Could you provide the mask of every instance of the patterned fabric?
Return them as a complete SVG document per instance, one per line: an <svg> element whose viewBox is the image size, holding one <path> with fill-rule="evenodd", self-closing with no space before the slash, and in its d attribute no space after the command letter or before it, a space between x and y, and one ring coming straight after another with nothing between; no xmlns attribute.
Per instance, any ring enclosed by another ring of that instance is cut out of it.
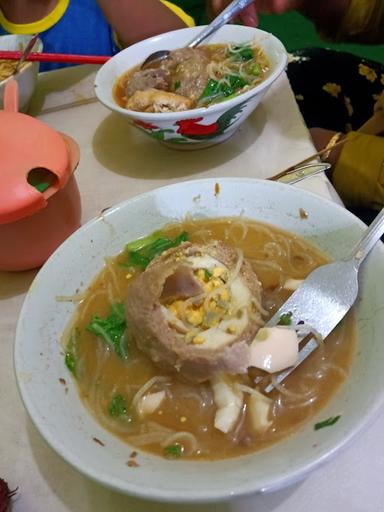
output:
<svg viewBox="0 0 384 512"><path fill-rule="evenodd" d="M375 104L384 88L384 65L373 61L369 61L346 52L319 48L310 48L293 52L293 57L288 66L288 76L298 104L306 123L309 128L320 127L332 130L346 132L358 129L373 113Z"/></svg>
<svg viewBox="0 0 384 512"><path fill-rule="evenodd" d="M316 48L294 51L287 73L299 107L308 127L319 127L340 132L346 132L359 129L373 114L375 104L384 88L384 65L355 56L346 52ZM362 196L361 206L349 206L352 212L369 225L378 212L374 209L382 206L384 179L384 138L361 135L359 141L343 149L339 162L336 168L340 180L334 183L342 199L346 201L352 197L357 204L356 198Z"/></svg>

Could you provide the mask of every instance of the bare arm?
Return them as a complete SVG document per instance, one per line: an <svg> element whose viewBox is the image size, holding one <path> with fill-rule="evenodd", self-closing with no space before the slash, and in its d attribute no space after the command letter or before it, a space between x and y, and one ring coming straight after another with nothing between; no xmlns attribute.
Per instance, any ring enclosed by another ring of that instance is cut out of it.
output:
<svg viewBox="0 0 384 512"><path fill-rule="evenodd" d="M158 0L97 0L107 20L117 35L121 44L125 47L148 37L169 31L187 27L184 21L165 5Z"/></svg>
<svg viewBox="0 0 384 512"><path fill-rule="evenodd" d="M254 4L244 10L239 18L247 25L256 26L258 23L257 13L261 14L265 13L269 14L274 13L279 14L291 10L297 10L316 23L319 28L328 32L334 31L339 26L351 0L255 0ZM217 15L224 7L230 3L230 0L207 0L208 6L213 15Z"/></svg>

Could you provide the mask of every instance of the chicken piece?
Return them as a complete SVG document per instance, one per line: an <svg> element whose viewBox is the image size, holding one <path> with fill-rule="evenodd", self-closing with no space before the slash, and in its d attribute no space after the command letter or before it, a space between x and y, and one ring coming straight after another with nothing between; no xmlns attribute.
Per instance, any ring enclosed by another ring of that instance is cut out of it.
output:
<svg viewBox="0 0 384 512"><path fill-rule="evenodd" d="M151 112L155 113L174 112L184 111L193 108L193 103L190 99L175 93L161 91L154 89L148 89L144 91L136 91L127 101L126 108L130 110L142 112Z"/></svg>
<svg viewBox="0 0 384 512"><path fill-rule="evenodd" d="M132 96L136 91L144 91L148 89L169 90L170 80L170 72L166 69L157 68L155 69L151 68L151 69L140 70L133 73L129 78L126 84L126 93L128 97Z"/></svg>

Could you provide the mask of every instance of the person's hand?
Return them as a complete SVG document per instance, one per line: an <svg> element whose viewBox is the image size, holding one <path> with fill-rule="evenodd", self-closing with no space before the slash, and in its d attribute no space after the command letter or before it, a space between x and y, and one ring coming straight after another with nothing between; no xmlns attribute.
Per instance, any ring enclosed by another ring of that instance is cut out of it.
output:
<svg viewBox="0 0 384 512"><path fill-rule="evenodd" d="M337 133L337 132L331 130L320 128L311 128L310 133L315 147L317 151L323 150ZM337 164L342 148L342 147L338 146L330 150L327 160L332 166L328 175L331 180L332 178L333 167Z"/></svg>
<svg viewBox="0 0 384 512"><path fill-rule="evenodd" d="M242 22L246 25L256 27L258 24L258 13L270 14L274 13L278 14L296 8L298 2L295 0L255 0L254 3L249 6L242 11L239 17ZM212 17L217 16L230 2L232 0L208 0L208 9Z"/></svg>

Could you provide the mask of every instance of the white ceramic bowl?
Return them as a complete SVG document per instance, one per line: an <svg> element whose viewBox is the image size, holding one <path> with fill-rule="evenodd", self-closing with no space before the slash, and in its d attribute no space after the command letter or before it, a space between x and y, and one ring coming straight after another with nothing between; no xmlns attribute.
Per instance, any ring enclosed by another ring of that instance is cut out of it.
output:
<svg viewBox="0 0 384 512"><path fill-rule="evenodd" d="M168 222L182 219L188 213L196 217L232 216L242 213L247 217L270 223L298 234L313 242L334 258L346 255L362 233L364 225L345 209L308 192L278 183L248 179L219 179L221 193L215 196L215 180L198 180L169 186L146 193L110 209L103 215L83 226L58 249L40 271L26 297L18 323L15 347L15 362L16 374L23 401L34 423L47 442L67 461L86 475L103 484L122 492L150 499L193 503L227 499L256 492L278 489L304 478L310 471L333 456L365 426L369 423L383 402L383 378L384 344L382 340L384 329L384 288L377 283L384 283L384 250L381 242L372 252L361 271L361 291L357 306L358 324L360 343L349 377L328 405L305 426L292 436L263 451L237 458L212 462L172 461L144 453L138 455L139 467L127 472L126 462L131 448L102 428L91 415L81 401L74 381L65 366L60 339L74 309L74 304L55 301L57 295L72 295L78 288L84 289L103 265L103 257L119 253L126 243L160 228ZM333 427L315 431L314 423L337 414L343 415ZM92 441L93 436L105 442L104 448ZM309 214L305 221L300 216L300 207ZM60 379L65 378L68 388L67 395Z"/></svg>
<svg viewBox="0 0 384 512"><path fill-rule="evenodd" d="M143 62L148 55L155 51L162 49L174 49L183 47L198 33L202 30L202 27L187 28L159 35L133 45L114 56L100 69L96 76L95 83L95 92L98 99L109 109L126 117L135 126L143 131L151 137L163 142L170 146L180 149L196 149L213 145L223 141L230 137L240 125L252 112L260 102L271 85L281 74L285 69L287 61L287 53L281 42L271 34L258 29L237 25L225 25L209 39L206 43L242 43L254 40L262 48L269 59L271 66L271 71L267 78L257 86L234 98L208 107L173 113L146 113L136 112L122 108L115 101L113 97L113 88L116 81L125 71Z"/></svg>
<svg viewBox="0 0 384 512"><path fill-rule="evenodd" d="M18 73L14 77L18 83L19 87L19 110L23 112L27 110L31 98L35 89L39 68L39 62L27 62ZM27 35L7 35L3 36L0 36L0 50L19 51L21 46L24 49L33 36ZM3 108L3 96L6 83L10 78L0 81L0 108ZM33 50L35 52L41 52L43 49L43 43L39 38L35 44Z"/></svg>

